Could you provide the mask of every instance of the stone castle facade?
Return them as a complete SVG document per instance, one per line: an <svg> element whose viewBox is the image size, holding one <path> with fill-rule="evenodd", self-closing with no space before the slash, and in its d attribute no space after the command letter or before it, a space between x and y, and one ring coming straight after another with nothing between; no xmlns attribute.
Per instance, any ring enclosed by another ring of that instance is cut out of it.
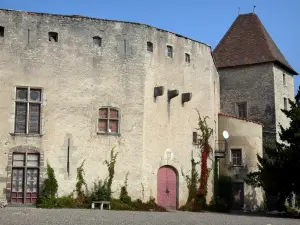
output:
<svg viewBox="0 0 300 225"><path fill-rule="evenodd" d="M245 75L242 80L234 81L234 73L244 73L239 71L243 67L236 69L218 68L218 62L210 46L177 34L143 24L90 18L79 16L69 16L6 10L0 10L0 82L1 88L0 105L0 178L1 196L11 204L31 204L35 202L44 180L46 161L54 168L59 185L59 195L68 194L74 190L76 179L76 169L85 160L85 174L89 188L98 179L104 179L108 174L104 161L109 159L111 149L115 146L119 155L117 161L113 188L117 194L128 172L128 190L131 197L146 200L151 196L157 199L159 204L171 208L177 208L186 202L187 194L186 182L180 171L188 173L190 169L191 153L197 151L193 138L197 127L198 115L195 109L199 110L202 116L209 116L208 123L214 131L211 141L212 150L217 150L217 142L221 139L218 119L222 116L222 125L226 130L226 122L220 112L234 114L233 107L234 102L246 101L252 114L259 112L254 119L260 120L262 110L278 111L281 106L279 102L279 92L267 93L263 103L255 103L253 107L251 101L243 97L238 89L252 80L252 87L256 87L252 76ZM246 74L250 74L252 69L264 71L265 86L273 87L268 81L268 74L272 73L274 88L281 78L273 78L282 71L280 65L271 64L252 66ZM253 145L243 142L243 154L248 156L247 151L262 153L262 141L261 124L256 124L254 133L247 134L245 127L243 137L255 136L255 140L260 140ZM287 98L292 96L293 75L287 71L286 86L281 89ZM210 175L208 185L208 201L213 195L213 176ZM252 122L239 118L234 118L234 124L247 124ZM253 162L247 171L254 171L257 167ZM171 192L165 195L166 185ZM208 166L212 169L213 159ZM274 101L267 104L272 97ZM255 97L252 101L260 101ZM230 138L228 156L230 154ZM257 198L261 202L261 194Z"/></svg>

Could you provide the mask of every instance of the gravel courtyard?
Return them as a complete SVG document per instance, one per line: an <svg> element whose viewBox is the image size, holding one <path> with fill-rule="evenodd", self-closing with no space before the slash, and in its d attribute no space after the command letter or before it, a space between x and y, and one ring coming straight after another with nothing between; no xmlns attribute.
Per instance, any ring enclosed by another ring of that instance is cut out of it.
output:
<svg viewBox="0 0 300 225"><path fill-rule="evenodd" d="M300 225L300 220L294 219L271 218L267 217L258 217L242 216L212 213L201 213L179 212L160 213L152 212L138 212L116 211L106 211L77 209L49 209L21 208L5 208L0 210L0 225L103 225L157 225L164 225L168 224L177 225L193 225L197 224L202 225L269 225Z"/></svg>

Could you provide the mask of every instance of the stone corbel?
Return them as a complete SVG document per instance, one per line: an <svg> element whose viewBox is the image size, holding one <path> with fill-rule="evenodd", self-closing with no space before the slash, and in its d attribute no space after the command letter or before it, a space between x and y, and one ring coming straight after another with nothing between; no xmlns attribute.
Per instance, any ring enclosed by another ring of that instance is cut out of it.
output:
<svg viewBox="0 0 300 225"><path fill-rule="evenodd" d="M189 93L182 93L182 105L184 105L184 103L190 101L192 97L192 93L188 92Z"/></svg>
<svg viewBox="0 0 300 225"><path fill-rule="evenodd" d="M157 86L159 87L155 87L154 90L154 97L156 100L156 97L161 96L164 94L164 87L162 86Z"/></svg>
<svg viewBox="0 0 300 225"><path fill-rule="evenodd" d="M179 91L176 89L172 90L168 90L168 101L170 102L171 99L179 95Z"/></svg>

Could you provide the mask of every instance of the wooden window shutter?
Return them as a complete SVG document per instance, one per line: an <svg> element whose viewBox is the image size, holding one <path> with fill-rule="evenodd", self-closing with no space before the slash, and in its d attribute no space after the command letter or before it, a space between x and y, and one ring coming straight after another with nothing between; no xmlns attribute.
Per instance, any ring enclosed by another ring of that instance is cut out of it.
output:
<svg viewBox="0 0 300 225"><path fill-rule="evenodd" d="M30 104L29 107L29 133L34 133L39 134L40 132L40 104Z"/></svg>
<svg viewBox="0 0 300 225"><path fill-rule="evenodd" d="M26 125L27 109L27 105L28 104L24 103L17 102L16 105L15 122L15 132L18 133L26 133Z"/></svg>

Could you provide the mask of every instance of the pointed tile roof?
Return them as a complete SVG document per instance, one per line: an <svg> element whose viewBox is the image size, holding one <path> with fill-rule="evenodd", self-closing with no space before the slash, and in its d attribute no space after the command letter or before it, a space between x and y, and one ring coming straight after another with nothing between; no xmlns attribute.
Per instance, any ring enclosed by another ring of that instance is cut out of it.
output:
<svg viewBox="0 0 300 225"><path fill-rule="evenodd" d="M287 61L276 45L269 34L266 30L258 17L255 13L250 13L248 14L242 14L238 16L227 32L214 50L213 53L217 68L233 67L237 66L246 65L256 64L260 63L273 62L278 64L284 68L292 74L297 75L297 73L291 66Z"/></svg>

